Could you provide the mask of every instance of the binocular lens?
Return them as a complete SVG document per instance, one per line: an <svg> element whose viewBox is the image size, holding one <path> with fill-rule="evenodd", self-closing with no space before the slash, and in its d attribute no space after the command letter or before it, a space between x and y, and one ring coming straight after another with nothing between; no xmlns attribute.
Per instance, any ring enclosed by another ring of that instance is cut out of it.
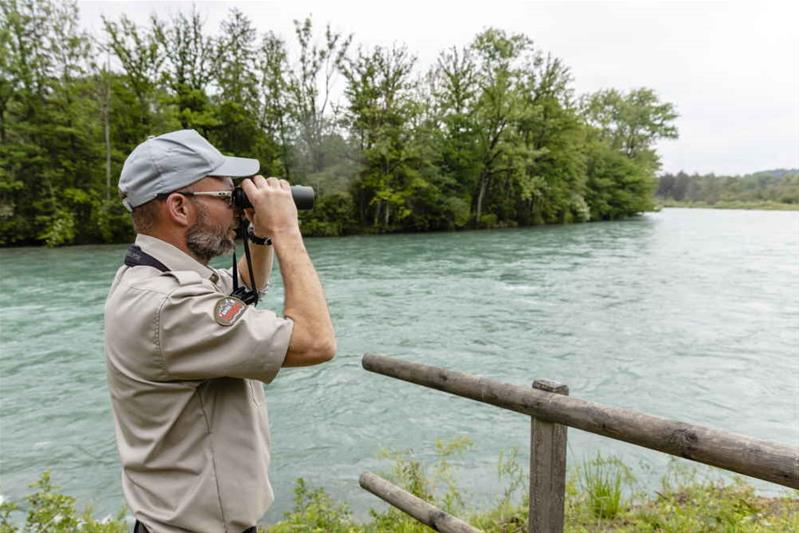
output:
<svg viewBox="0 0 799 533"><path fill-rule="evenodd" d="M292 196L298 210L309 210L313 208L315 197L314 189L308 186L295 185L291 187ZM234 206L240 209L251 208L252 204L244 191L241 187L234 188L233 198Z"/></svg>

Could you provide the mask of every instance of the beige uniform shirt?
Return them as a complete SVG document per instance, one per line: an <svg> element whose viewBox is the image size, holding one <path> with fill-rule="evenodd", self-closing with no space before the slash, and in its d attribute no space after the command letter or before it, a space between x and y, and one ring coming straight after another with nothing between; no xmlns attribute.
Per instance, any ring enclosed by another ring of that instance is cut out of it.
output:
<svg viewBox="0 0 799 533"><path fill-rule="evenodd" d="M282 367L294 323L271 312L248 306L242 311L229 313L218 322L219 304L232 291L232 278L228 271L209 269L170 244L149 236L138 235L136 244L171 270L165 273L151 266L121 267L116 275L105 306L105 339L108 383L114 414L118 449L123 467L122 484L127 503L135 516L153 532L239 532L255 524L272 503L273 495L267 474L270 457L270 437L262 382L269 383Z"/></svg>

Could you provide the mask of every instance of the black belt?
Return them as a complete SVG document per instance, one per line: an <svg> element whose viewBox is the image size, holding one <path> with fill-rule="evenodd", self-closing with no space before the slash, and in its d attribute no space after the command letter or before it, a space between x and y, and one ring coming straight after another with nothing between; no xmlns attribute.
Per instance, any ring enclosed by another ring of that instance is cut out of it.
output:
<svg viewBox="0 0 799 533"><path fill-rule="evenodd" d="M134 527L133 533L150 533L144 524L137 520ZM257 529L254 525L244 530L242 533L257 533Z"/></svg>

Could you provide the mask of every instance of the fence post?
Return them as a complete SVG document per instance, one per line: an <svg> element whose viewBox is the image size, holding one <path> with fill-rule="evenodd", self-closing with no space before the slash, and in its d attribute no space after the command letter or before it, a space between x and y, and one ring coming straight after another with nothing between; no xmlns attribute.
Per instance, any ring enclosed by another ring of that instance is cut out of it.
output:
<svg viewBox="0 0 799 533"><path fill-rule="evenodd" d="M529 488L530 493L528 527L529 533L562 533L564 528L564 511L567 439L567 427L559 424L543 421L531 416L531 438ZM569 394L568 385L542 379L533 382L534 389L565 395Z"/></svg>

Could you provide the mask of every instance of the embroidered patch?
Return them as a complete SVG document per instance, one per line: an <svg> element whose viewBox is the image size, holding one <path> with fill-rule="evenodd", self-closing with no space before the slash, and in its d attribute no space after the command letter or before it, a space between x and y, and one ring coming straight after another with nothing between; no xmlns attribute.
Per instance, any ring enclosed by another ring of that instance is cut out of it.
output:
<svg viewBox="0 0 799 533"><path fill-rule="evenodd" d="M239 319L246 309L246 304L241 300L232 296L221 297L215 306L214 313L214 318L217 323L224 326L230 326Z"/></svg>

